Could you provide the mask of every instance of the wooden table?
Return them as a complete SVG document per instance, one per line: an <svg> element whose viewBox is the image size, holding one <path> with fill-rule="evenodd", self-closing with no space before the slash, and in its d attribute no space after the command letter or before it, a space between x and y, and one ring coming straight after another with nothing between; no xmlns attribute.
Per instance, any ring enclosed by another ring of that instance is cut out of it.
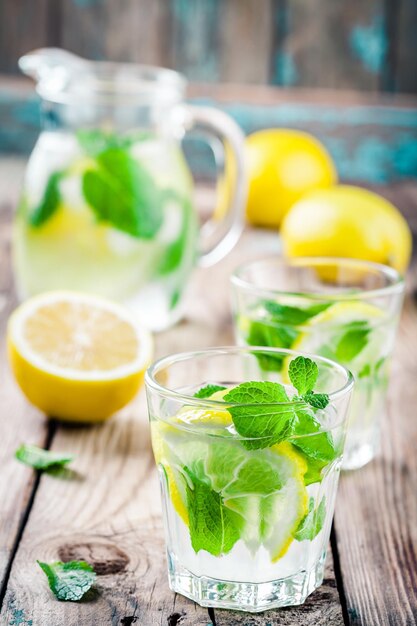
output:
<svg viewBox="0 0 417 626"><path fill-rule="evenodd" d="M408 292L393 364L387 416L383 424L382 455L361 471L343 475L341 480L324 584L302 607L256 615L220 611L210 612L168 590L157 477L150 448L146 409L143 393L124 411L105 424L93 427L67 427L49 422L21 396L6 366L4 333L7 317L15 305L10 267L10 210L16 201L23 164L18 160L0 160L0 303L1 310L0 457L0 579L3 606L0 621L1 626L109 626L139 624L143 626L245 626L312 625L411 626L417 621L417 413L417 310L413 289L416 272L410 272ZM272 232L248 230L233 253L216 267L195 273L189 293L186 319L176 327L157 336L156 347L157 356L180 350L232 343L231 321L228 303L228 275L240 261L279 251L278 237ZM54 600L35 559L48 560L83 558L93 564L99 575L94 594L88 601L65 603ZM14 459L14 452L22 441L76 454L73 470L66 479L37 474ZM414 222L417 215L417 184L407 183L380 190L399 204Z"/></svg>

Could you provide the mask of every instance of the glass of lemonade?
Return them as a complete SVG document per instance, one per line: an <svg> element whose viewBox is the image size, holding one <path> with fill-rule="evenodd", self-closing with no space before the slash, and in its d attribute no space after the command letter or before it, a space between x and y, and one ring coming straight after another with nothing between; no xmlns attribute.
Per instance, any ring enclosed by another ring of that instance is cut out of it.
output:
<svg viewBox="0 0 417 626"><path fill-rule="evenodd" d="M390 363L404 292L404 283L397 271L389 267L359 260L328 258L301 258L290 260L273 258L245 264L232 275L232 293L235 331L238 344L288 348L314 353L340 362L354 373L356 383L350 410L349 424L343 469L356 469L368 463L376 454L379 444L381 418L384 411ZM266 370L281 372L283 363L280 359L270 359L264 363Z"/></svg>
<svg viewBox="0 0 417 626"><path fill-rule="evenodd" d="M184 77L171 70L126 64L87 61L60 49L41 49L22 57L19 62L22 70L37 81L37 90L42 99L42 131L29 160L14 229L14 264L18 294L22 298L53 289L70 289L95 293L128 304L148 327L158 331L180 318L182 296L192 269L197 262L205 266L217 261L232 248L240 235L245 194L243 171L243 136L233 120L220 111L206 107L194 107L184 103L186 84ZM181 141L187 131L200 128L215 139L219 157L229 182L224 199L224 220L209 220L201 237L193 197L193 181L181 148Z"/></svg>
<svg viewBox="0 0 417 626"><path fill-rule="evenodd" d="M346 415L353 382L350 372L335 362L319 357L311 357L287 350L226 347L165 357L149 368L146 381L153 450L159 472L167 550L170 588L202 605L256 612L278 607L301 604L322 582L325 558L332 520L347 423ZM287 365L281 371L266 369L263 364L271 359L279 359Z"/></svg>

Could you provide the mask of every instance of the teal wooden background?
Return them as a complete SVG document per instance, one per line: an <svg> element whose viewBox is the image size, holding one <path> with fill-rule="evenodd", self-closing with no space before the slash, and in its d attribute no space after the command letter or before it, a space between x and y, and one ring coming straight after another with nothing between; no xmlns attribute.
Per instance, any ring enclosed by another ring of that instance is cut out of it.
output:
<svg viewBox="0 0 417 626"><path fill-rule="evenodd" d="M0 0L0 73L17 73L17 57L33 48L50 45L61 46L90 58L149 63L168 66L182 71L193 81L221 81L241 83L267 83L285 86L344 88L359 90L417 93L417 0Z"/></svg>
<svg viewBox="0 0 417 626"><path fill-rule="evenodd" d="M417 94L417 0L0 0L0 152L29 153L39 132L39 102L27 84L13 83L13 75L18 75L17 59L26 52L39 46L61 46L89 58L136 62L168 66L184 72L191 81L213 84L212 90L194 90L194 99L221 107L233 116L246 133L265 127L282 126L302 129L313 133L328 147L343 180L379 183L417 177L417 97L396 95L403 92ZM284 87L291 91L256 88L260 83ZM194 158L196 171L202 172L206 166L205 156L200 163ZM213 83L236 83L241 86L235 89L230 85L216 87Z"/></svg>

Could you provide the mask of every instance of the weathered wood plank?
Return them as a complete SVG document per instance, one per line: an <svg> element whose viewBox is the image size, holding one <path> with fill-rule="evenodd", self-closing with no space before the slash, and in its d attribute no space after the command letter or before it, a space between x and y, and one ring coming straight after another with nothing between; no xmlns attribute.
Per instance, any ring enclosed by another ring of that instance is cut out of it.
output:
<svg viewBox="0 0 417 626"><path fill-rule="evenodd" d="M348 611L352 626L367 626L371 624L383 624L389 626L413 626L417 620L417 502L416 494L417 464L415 450L417 438L417 423L415 418L417 363L416 349L417 343L417 309L414 295L410 292L401 322L392 370L387 416L383 423L381 456L368 466L360 471L342 476L337 502L335 523L337 542ZM414 197L417 203L417 190Z"/></svg>
<svg viewBox="0 0 417 626"><path fill-rule="evenodd" d="M315 134L326 146L334 159L341 179L352 181L361 181L368 184L394 181L400 179L417 178L417 154L415 147L417 140L417 99L413 97L367 95L351 92L341 92L321 90L296 90L265 87L224 85L197 85L190 85L189 93L191 101L210 103L223 109L236 119L246 133L267 127L285 127L298 128ZM33 145L38 130L39 104L31 94L28 82L4 80L0 81L0 150L28 151ZM211 164L204 161L198 174L205 174L204 169Z"/></svg>
<svg viewBox="0 0 417 626"><path fill-rule="evenodd" d="M396 50L395 61L396 65L395 76L395 87L397 91L409 93L417 93L417 67L416 63L417 55L417 38L416 34L417 14L417 3L413 0L402 0L398 7L398 22L396 40Z"/></svg>
<svg viewBox="0 0 417 626"><path fill-rule="evenodd" d="M219 76L218 54L219 32L219 15L221 0L194 0L190 3L186 0L171 0L172 20L172 55L173 67L177 70L184 73L189 80L215 81Z"/></svg>
<svg viewBox="0 0 417 626"><path fill-rule="evenodd" d="M286 85L300 85L304 87L352 88L377 91L380 83L380 78L389 45L386 36L384 2L380 0L371 0L365 3L361 0L351 0L347 3L333 0L320 0L310 3L299 0L292 0L279 7L279 18L285 21L286 35L276 53L274 83Z"/></svg>
<svg viewBox="0 0 417 626"><path fill-rule="evenodd" d="M22 171L22 162L0 159L0 168L0 319L0 431L1 435L0 460L0 595L7 576L9 563L35 482L35 476L32 471L17 462L14 458L14 452L22 442L44 444L46 437L46 431L42 417L34 410L30 408L17 390L7 365L5 339L7 318L15 303L11 279L10 238L11 225L10 221L11 209L16 204L19 181Z"/></svg>
<svg viewBox="0 0 417 626"><path fill-rule="evenodd" d="M48 19L49 0L39 0L35 3L30 0L21 0L17 2L11 2L7 0L0 0L0 72L14 73L18 72L17 60L20 56L35 48L48 45L49 39L48 32L50 23Z"/></svg>
<svg viewBox="0 0 417 626"><path fill-rule="evenodd" d="M123 6L110 0L99 0L95 2L75 2L71 0L63 0L61 35L62 45L86 58L159 65L169 65L170 57L170 9L168 0L154 0L150 3L145 0L125 0Z"/></svg>
<svg viewBox="0 0 417 626"><path fill-rule="evenodd" d="M258 0L224 0L221 4L221 12L219 22L219 80L236 83L251 83L260 84L269 82L270 72L270 51L272 44L274 26L272 8L273 0L263 0L261 11ZM241 53L244 48L244 59Z"/></svg>

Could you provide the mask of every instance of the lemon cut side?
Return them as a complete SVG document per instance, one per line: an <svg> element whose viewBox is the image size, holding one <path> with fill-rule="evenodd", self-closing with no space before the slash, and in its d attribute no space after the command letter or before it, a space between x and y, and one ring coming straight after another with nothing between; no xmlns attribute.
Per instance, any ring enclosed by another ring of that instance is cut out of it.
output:
<svg viewBox="0 0 417 626"><path fill-rule="evenodd" d="M143 381L144 372L152 357L152 340L149 332L137 324L135 318L123 307L99 297L71 292L51 292L32 298L17 308L9 320L7 336L9 359L16 381L28 399L48 415L66 420L91 422L104 420L128 403L136 394Z"/></svg>

